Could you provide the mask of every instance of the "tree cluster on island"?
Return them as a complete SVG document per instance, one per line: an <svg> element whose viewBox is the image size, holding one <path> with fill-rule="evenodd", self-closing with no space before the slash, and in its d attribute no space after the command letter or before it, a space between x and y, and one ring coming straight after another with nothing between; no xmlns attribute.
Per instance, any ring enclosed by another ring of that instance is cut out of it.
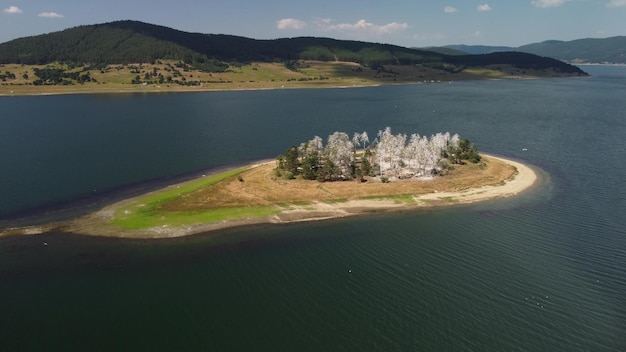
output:
<svg viewBox="0 0 626 352"><path fill-rule="evenodd" d="M366 181L366 177L377 177L383 183L395 178L400 179L414 177L430 177L434 175L445 175L456 164L464 164L466 160L477 164L481 159L476 145L465 139L461 139L458 134L438 133L429 137L416 134L392 134L391 127L379 131L376 138L370 143L368 132L354 133L352 139L346 132L335 132L328 137L325 146L320 136L315 136L310 140L297 146L293 146L286 150L285 154L277 156L276 176L291 179L298 177L309 180L328 181L351 180Z"/></svg>

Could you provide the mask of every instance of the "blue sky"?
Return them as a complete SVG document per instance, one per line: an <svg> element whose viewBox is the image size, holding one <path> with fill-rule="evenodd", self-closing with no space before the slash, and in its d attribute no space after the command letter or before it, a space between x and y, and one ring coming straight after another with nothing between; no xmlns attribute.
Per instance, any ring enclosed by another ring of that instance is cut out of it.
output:
<svg viewBox="0 0 626 352"><path fill-rule="evenodd" d="M52 32L80 25L101 23L125 19L139 20L191 32L233 34L259 39L305 36L318 36L395 44L410 47L437 46L451 44L498 45L517 46L551 39L568 40L583 38L601 38L626 34L626 0L390 0L325 0L307 1L285 0L190 0L167 1L159 0L146 1L122 0L93 1L85 0L0 0L0 43L21 37Z"/></svg>

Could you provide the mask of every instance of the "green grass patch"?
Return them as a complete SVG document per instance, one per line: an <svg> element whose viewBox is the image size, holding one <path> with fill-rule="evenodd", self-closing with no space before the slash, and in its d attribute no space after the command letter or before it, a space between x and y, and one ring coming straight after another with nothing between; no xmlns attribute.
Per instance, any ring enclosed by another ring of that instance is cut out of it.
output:
<svg viewBox="0 0 626 352"><path fill-rule="evenodd" d="M214 184L232 177L236 176L249 169L249 167L244 167L205 177L176 186L172 186L153 194L138 199L134 204L144 204L147 206L155 205L155 204L159 205L183 194L189 193Z"/></svg>
<svg viewBox="0 0 626 352"><path fill-rule="evenodd" d="M413 195L409 194L401 194L401 195L379 196L366 196L361 198L361 199L368 200L391 200L398 204L407 204L416 203L415 199L414 199Z"/></svg>
<svg viewBox="0 0 626 352"><path fill-rule="evenodd" d="M492 78L499 78L505 76L503 72L495 70L483 68L467 68L463 70L463 73L465 73L481 77Z"/></svg>
<svg viewBox="0 0 626 352"><path fill-rule="evenodd" d="M327 200L323 202L327 204L332 204L345 203L349 200L345 198L340 198L342 199L337 199Z"/></svg>
<svg viewBox="0 0 626 352"><path fill-rule="evenodd" d="M413 196L408 194L404 194L406 195L400 195L391 197L396 203L400 203L409 204L414 203L416 202Z"/></svg>
<svg viewBox="0 0 626 352"><path fill-rule="evenodd" d="M272 207L244 207L215 209L193 212L154 212L144 207L131 214L122 218L117 218L111 222L115 225L129 229L142 229L161 226L176 227L187 226L196 224L218 222L228 220L270 216L281 212L277 209Z"/></svg>
<svg viewBox="0 0 626 352"><path fill-rule="evenodd" d="M167 189L139 198L132 203L117 210L112 221L115 225L130 229L140 229L166 225L170 227L186 226L195 224L244 218L270 216L276 214L280 211L274 207L241 207L214 209L190 212L172 212L159 210L162 205L182 195L186 194L236 176L250 168L246 167L224 172L180 185L168 187Z"/></svg>

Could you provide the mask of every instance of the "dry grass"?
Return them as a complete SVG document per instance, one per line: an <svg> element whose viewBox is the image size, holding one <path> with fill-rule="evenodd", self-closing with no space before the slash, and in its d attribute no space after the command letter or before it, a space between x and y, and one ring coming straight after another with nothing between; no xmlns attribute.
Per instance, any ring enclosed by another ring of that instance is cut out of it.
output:
<svg viewBox="0 0 626 352"><path fill-rule="evenodd" d="M391 198L406 195L417 195L436 192L462 191L480 185L497 185L513 177L516 171L514 167L497 160L484 158L484 163L478 164L456 165L449 175L424 180L415 178L408 180L399 180L384 184L373 180L366 182L349 181L320 183L321 182L298 179L294 180L286 180L276 177L273 170L276 164L270 162L241 174L243 181L239 181L236 176L211 186L183 195L161 207L161 211L185 211L185 212L243 206L265 206L299 204L311 202L341 202L351 200L374 198Z"/></svg>
<svg viewBox="0 0 626 352"><path fill-rule="evenodd" d="M524 74L520 71L505 72L504 66L491 70L468 70L455 74L420 65L385 65L385 71L373 70L355 63L341 62L298 61L293 70L288 69L283 63L255 63L239 66L231 66L226 72L210 73L176 67L177 62L163 60L153 64L109 65L102 70L85 70L98 82L89 82L82 84L46 86L33 86L33 82L39 78L34 75L34 68L56 67L66 69L66 65L58 64L44 65L18 65L12 64L0 65L0 72L10 72L16 74L16 79L10 79L0 83L0 95L29 95L52 94L162 92L253 89L301 88L364 86L384 84L441 81L503 77L509 75L517 77ZM130 83L138 75L143 81L145 74L155 70L165 77L170 76L175 80L198 81L201 85L193 86L184 86L173 83L139 85ZM77 67L71 70L83 73L84 67ZM174 76L173 69L177 69L181 76ZM28 79L22 78L26 72Z"/></svg>

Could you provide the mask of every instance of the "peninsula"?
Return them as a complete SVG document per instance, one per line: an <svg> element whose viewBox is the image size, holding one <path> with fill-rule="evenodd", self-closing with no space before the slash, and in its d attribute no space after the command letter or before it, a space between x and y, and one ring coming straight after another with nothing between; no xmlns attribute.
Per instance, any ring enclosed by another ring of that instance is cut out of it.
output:
<svg viewBox="0 0 626 352"><path fill-rule="evenodd" d="M433 83L472 79L507 79L587 76L585 72L576 67L551 58L516 52L503 52L480 55L448 55L431 51L401 47L393 45L310 37L258 40L228 35L189 33L161 26L135 21L118 21L109 23L75 27L57 32L19 39L0 44L0 96L56 94L162 92L256 89L346 87L409 83Z"/></svg>
<svg viewBox="0 0 626 352"><path fill-rule="evenodd" d="M340 132L331 135L326 146L321 146L319 136L297 147L289 148L284 156L212 175L206 175L196 180L172 185L160 190L112 204L88 215L72 220L40 226L6 229L0 235L37 234L54 230L87 235L133 238L160 238L177 237L227 228L257 224L285 223L320 220L370 213L446 206L469 203L516 195L532 186L537 176L530 167L517 162L487 155L478 155L472 143L449 134L437 134L429 138L412 135L407 145L400 150L398 143L406 140L406 135L393 135L388 128L380 132L374 147L366 144L367 134L356 134L352 140ZM321 170L314 179L303 170L315 155L319 156L313 168ZM289 154L294 149L300 153L294 156ZM415 154L406 154L413 146ZM431 155L442 156L432 160ZM444 149L432 149L438 145Z"/></svg>

